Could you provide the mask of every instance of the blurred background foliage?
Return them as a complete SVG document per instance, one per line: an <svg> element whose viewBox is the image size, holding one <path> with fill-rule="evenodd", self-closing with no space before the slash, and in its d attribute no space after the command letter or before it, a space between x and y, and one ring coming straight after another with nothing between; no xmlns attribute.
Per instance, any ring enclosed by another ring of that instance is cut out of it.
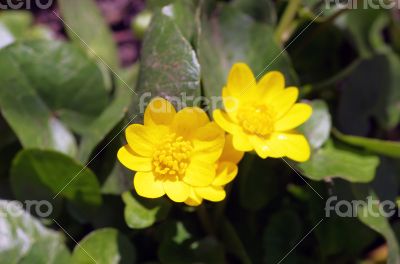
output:
<svg viewBox="0 0 400 264"><path fill-rule="evenodd" d="M343 9L315 0L233 0L229 1L195 0L102 1L84 0L58 0L49 10L0 11L0 205L0 263L93 263L163 263L400 263L400 223L398 214L389 219L360 213L356 218L325 217L325 202L332 195L344 200L363 199L370 195L382 200L397 201L399 194L400 160L400 13L398 9ZM285 74L288 84L300 86L302 99L313 105L314 112L311 118L300 130L309 138L313 151L310 161L300 164L284 160L262 160L249 153L241 163L237 180L228 187L229 195L225 201L196 208L175 204L166 199L147 200L138 197L132 188L132 175L116 161L116 151L124 142L123 130L129 123L140 122L139 97L148 91L154 96L219 96L230 68L237 61L245 62L257 73L279 69ZM55 209L48 219L41 219L33 212L9 213L6 200L49 200Z"/></svg>

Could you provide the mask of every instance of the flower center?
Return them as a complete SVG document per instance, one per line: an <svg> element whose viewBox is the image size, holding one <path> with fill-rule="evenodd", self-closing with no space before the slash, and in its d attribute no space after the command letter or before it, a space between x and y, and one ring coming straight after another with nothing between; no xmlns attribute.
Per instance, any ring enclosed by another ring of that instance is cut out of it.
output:
<svg viewBox="0 0 400 264"><path fill-rule="evenodd" d="M246 132L260 136L264 136L264 137L269 135L273 132L274 128L275 116L275 112L270 107L263 105L246 105L241 107L240 106L237 116L239 123Z"/></svg>
<svg viewBox="0 0 400 264"><path fill-rule="evenodd" d="M183 137L178 137L175 135L170 135L164 142L160 144L153 154L153 159L152 163L153 167L153 171L156 177L160 180L177 180L182 179L189 164L190 160L190 156L193 148L190 142L183 139Z"/></svg>

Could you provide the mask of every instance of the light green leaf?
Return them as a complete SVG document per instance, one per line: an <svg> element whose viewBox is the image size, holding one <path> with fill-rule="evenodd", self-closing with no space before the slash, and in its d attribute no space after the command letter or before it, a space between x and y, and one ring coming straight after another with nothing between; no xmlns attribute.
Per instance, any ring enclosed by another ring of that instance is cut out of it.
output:
<svg viewBox="0 0 400 264"><path fill-rule="evenodd" d="M60 120L66 121L62 117L69 114L92 121L103 109L107 103L107 96L102 79L102 76L95 63L90 61L83 53L71 46L60 42L48 41L30 41L14 44L0 51L0 87L0 101L3 115L14 131L25 148L34 148L53 149L73 155L76 151L76 142L71 132ZM68 126L72 127L74 122L73 118Z"/></svg>
<svg viewBox="0 0 400 264"><path fill-rule="evenodd" d="M388 220L385 216L380 213L378 203L373 203L366 205L360 204L357 210L357 215L359 220L366 225L383 236L387 243L388 247L388 257L387 264L395 264L400 263L400 250L398 242L394 232ZM375 194L371 192L371 197L376 200L377 198ZM355 190L356 197L360 195L357 194L358 190Z"/></svg>
<svg viewBox="0 0 400 264"><path fill-rule="evenodd" d="M195 53L187 39L186 40L171 17L159 12L154 14L152 22L145 36L141 56L141 64L138 85L138 93L140 97L137 101L137 112L143 113L144 104L149 102L151 97L161 96L168 98L180 99L184 96L200 96L200 67ZM190 105L193 102L184 102Z"/></svg>
<svg viewBox="0 0 400 264"><path fill-rule="evenodd" d="M110 30L96 4L94 0L58 0L58 2L61 12L69 37L77 44L98 60L97 56L98 56L115 71L119 65L117 48Z"/></svg>
<svg viewBox="0 0 400 264"><path fill-rule="evenodd" d="M312 115L308 121L302 125L299 129L300 132L304 133L313 149L317 149L321 147L329 138L332 124L331 116L327 105L324 101L320 100L315 100L310 102L310 104L312 107L313 111Z"/></svg>
<svg viewBox="0 0 400 264"><path fill-rule="evenodd" d="M0 200L0 224L1 228L0 259L7 262L5 263L22 264L40 263L57 264L70 264L70 254L67 248L64 244L64 239L61 234L45 227L37 220L28 213L23 210L20 203L15 201L10 201Z"/></svg>
<svg viewBox="0 0 400 264"><path fill-rule="evenodd" d="M29 149L19 152L13 161L11 172L11 186L16 197L20 200L45 200L49 201L55 205L58 205L60 198L65 198L76 207L86 209L90 212L101 204L100 187L95 175L88 169L77 163L69 157L57 152Z"/></svg>
<svg viewBox="0 0 400 264"><path fill-rule="evenodd" d="M314 180L322 180L325 178L341 178L353 182L370 182L375 176L376 170L379 163L379 159L377 156L360 153L355 150L343 148L328 141L328 143L322 148L314 152L309 161L297 164L304 174L304 175Z"/></svg>
<svg viewBox="0 0 400 264"><path fill-rule="evenodd" d="M109 228L102 229L97 229L84 238L74 249L72 256L72 263L77 264L95 263L100 264L131 264L135 263L136 256L136 252L134 247L127 237L119 232L117 229Z"/></svg>
<svg viewBox="0 0 400 264"><path fill-rule="evenodd" d="M390 157L396 158L400 158L400 143L395 141L389 141L377 139L355 136L343 134L335 129L333 132L336 137L342 141L355 146L361 147L373 152Z"/></svg>
<svg viewBox="0 0 400 264"><path fill-rule="evenodd" d="M126 223L130 228L137 229L143 229L151 226L157 221L164 219L167 215L170 209L170 203L163 199L151 199L153 200L146 199L142 199L137 196L133 197L130 192L126 192L122 194L122 198L125 204L125 209L124 214Z"/></svg>

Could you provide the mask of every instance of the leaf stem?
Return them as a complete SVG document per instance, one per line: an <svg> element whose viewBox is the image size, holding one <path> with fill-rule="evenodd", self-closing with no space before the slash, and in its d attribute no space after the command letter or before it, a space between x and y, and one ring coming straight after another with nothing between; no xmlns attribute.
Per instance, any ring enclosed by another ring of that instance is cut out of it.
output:
<svg viewBox="0 0 400 264"><path fill-rule="evenodd" d="M279 43L281 43L285 37L286 36L284 36L287 31L288 27L291 25L293 20L297 13L299 7L301 3L301 0L289 0L289 2L276 29L275 34L275 40Z"/></svg>

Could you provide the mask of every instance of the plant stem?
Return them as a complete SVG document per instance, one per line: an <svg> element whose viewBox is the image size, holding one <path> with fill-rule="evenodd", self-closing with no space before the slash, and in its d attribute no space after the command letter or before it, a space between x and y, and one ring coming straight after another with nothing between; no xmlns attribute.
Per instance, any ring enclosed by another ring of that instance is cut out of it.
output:
<svg viewBox="0 0 400 264"><path fill-rule="evenodd" d="M214 236L214 232L212 224L211 224L209 216L207 210L203 204L201 204L197 209L196 211L199 219L204 229L208 235Z"/></svg>
<svg viewBox="0 0 400 264"><path fill-rule="evenodd" d="M279 43L281 43L284 38L286 31L291 24L296 14L301 3L301 0L289 0L289 2L276 29L275 34L275 40Z"/></svg>

